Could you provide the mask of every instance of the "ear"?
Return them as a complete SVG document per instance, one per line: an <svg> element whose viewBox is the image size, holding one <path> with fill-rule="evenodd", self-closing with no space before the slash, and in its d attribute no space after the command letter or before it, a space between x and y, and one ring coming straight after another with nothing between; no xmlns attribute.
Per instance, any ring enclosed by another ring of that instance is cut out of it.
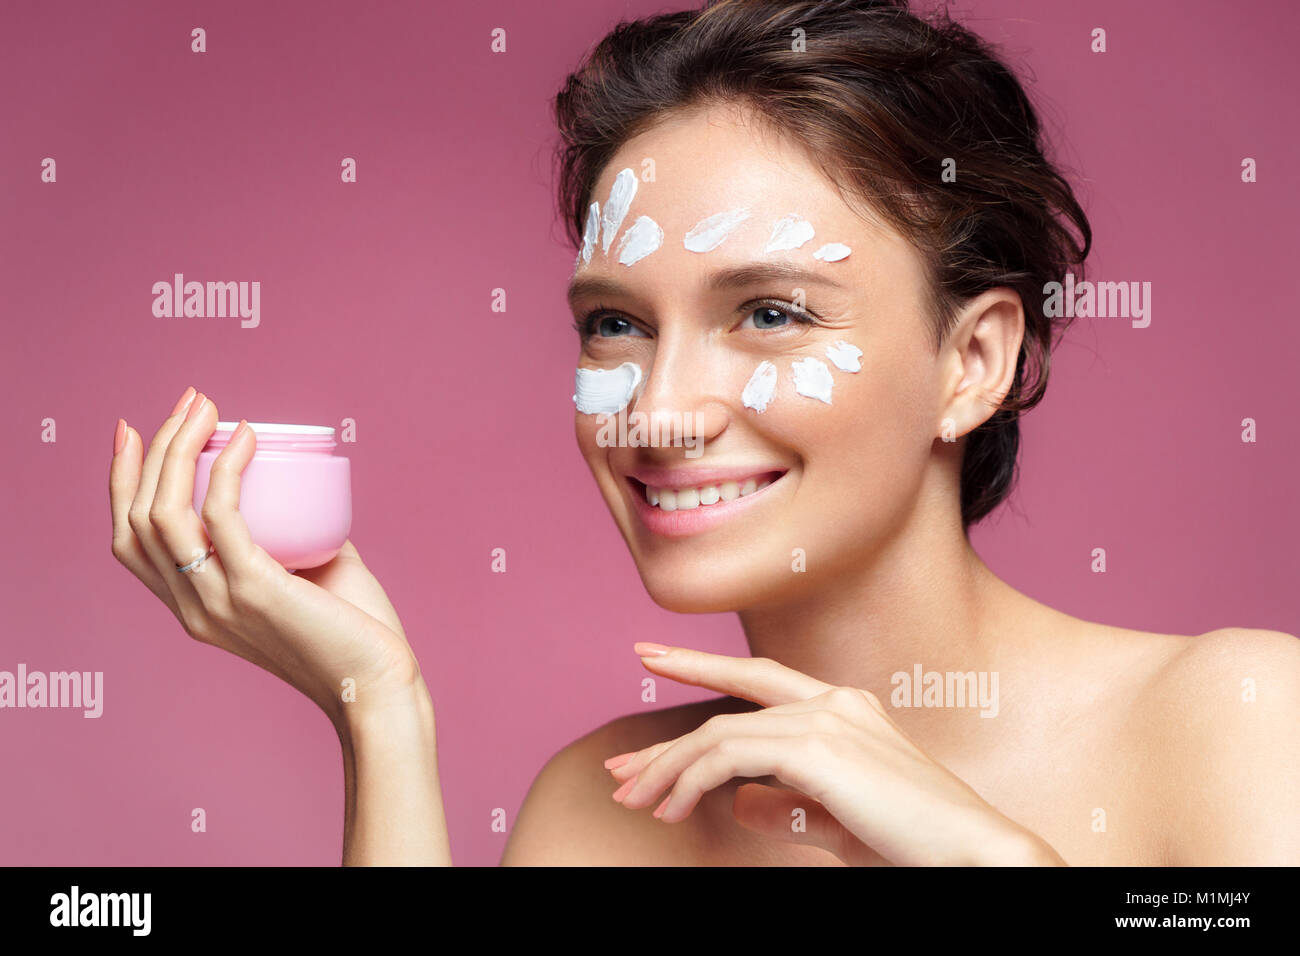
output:
<svg viewBox="0 0 1300 956"><path fill-rule="evenodd" d="M953 440L969 433L989 419L1010 389L1014 379L1024 328L1024 309L1018 293L1009 287L999 287L980 294L963 306L943 346L941 364L944 370L945 392L938 432L946 440Z"/></svg>

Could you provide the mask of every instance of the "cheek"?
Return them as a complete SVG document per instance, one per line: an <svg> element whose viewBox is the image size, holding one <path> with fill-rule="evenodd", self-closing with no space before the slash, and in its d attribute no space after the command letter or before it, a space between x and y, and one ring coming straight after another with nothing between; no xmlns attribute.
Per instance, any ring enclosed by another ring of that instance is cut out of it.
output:
<svg viewBox="0 0 1300 956"><path fill-rule="evenodd" d="M899 515L906 513L921 484L934 439L930 422L933 416L934 391L925 373L925 356L877 354L863 356L861 370L853 374L835 369L831 406L792 393L779 407L774 403L764 417L771 414L801 459L803 471L796 501L805 537L851 550L868 545Z"/></svg>
<svg viewBox="0 0 1300 956"><path fill-rule="evenodd" d="M828 446L838 448L844 456L875 459L914 459L918 449L928 448L931 440L927 423L931 414L932 395L927 381L911 368L880 362L864 363L861 373L845 376L837 382L834 397L835 408L822 430Z"/></svg>
<svg viewBox="0 0 1300 956"><path fill-rule="evenodd" d="M809 465L819 459L845 459L894 455L911 444L929 444L925 436L931 399L929 383L914 365L880 356L862 356L860 370L851 372L819 358L812 364L807 359L821 355L818 351L808 357L775 359L775 384L762 414L752 407L741 407L742 389L750 399L753 393L768 394L746 374L737 380L735 402L737 412L749 425L769 438L797 450Z"/></svg>
<svg viewBox="0 0 1300 956"><path fill-rule="evenodd" d="M851 380L859 374L842 371L822 356L820 350L761 359L751 359L735 363L722 397L734 410L734 414L755 430L789 447L797 447L809 430L832 428L846 417L840 409L844 402L843 389L852 387Z"/></svg>
<svg viewBox="0 0 1300 956"><path fill-rule="evenodd" d="M597 436L601 426L599 421L603 416L576 413L574 421L574 431L579 449L589 468L596 473L608 450L599 445Z"/></svg>

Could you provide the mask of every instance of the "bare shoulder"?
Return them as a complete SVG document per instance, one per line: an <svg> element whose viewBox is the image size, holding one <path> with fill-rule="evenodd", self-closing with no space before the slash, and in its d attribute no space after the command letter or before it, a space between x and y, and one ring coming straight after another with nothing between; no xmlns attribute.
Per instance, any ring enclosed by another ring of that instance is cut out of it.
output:
<svg viewBox="0 0 1300 956"><path fill-rule="evenodd" d="M1208 742L1222 739L1226 734L1213 732L1215 728L1238 733L1253 728L1258 732L1291 731L1291 726L1278 726L1278 719L1295 715L1295 709L1300 703L1300 639L1283 632L1243 628L1226 628L1183 639L1182 644L1150 678L1151 701L1173 718L1186 720L1206 733ZM1247 745L1257 734L1250 734L1234 742Z"/></svg>
<svg viewBox="0 0 1300 956"><path fill-rule="evenodd" d="M1165 856L1174 865L1300 865L1300 642L1295 636L1275 631L1227 627L1188 639L1151 675L1142 704L1134 712L1140 714L1146 775L1159 789L1152 804L1160 807L1166 833Z"/></svg>
<svg viewBox="0 0 1300 956"><path fill-rule="evenodd" d="M501 865L687 865L692 862L693 827L679 824L669 827L652 818L649 810L627 810L611 798L618 784L603 766L606 759L688 733L716 713L754 706L731 698L717 699L620 717L606 723L561 749L547 762L533 782L510 835Z"/></svg>

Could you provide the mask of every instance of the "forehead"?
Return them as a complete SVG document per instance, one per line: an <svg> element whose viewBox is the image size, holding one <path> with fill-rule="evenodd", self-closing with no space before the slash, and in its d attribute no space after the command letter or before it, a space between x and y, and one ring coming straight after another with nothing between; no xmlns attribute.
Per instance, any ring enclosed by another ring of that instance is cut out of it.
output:
<svg viewBox="0 0 1300 956"><path fill-rule="evenodd" d="M858 226L861 220L842 199L834 183L819 170L807 152L788 137L779 134L758 117L735 106L722 104L671 113L651 128L624 143L602 171L590 198L604 205L617 172L628 167L638 176L638 190L628 217L648 214L665 230L665 245L669 235L682 235L706 215L739 207L749 207L753 218L768 222L792 212L821 225L816 238L828 241L827 232Z"/></svg>
<svg viewBox="0 0 1300 956"><path fill-rule="evenodd" d="M636 190L619 234L644 215L664 230L661 248L628 266L618 263L614 244L605 256L598 245L590 263L578 266L574 279L587 275L607 276L632 284L663 277L678 282L722 268L758 262L793 264L842 282L867 279L868 264L907 255L900 237L860 203L852 205L802 146L752 114L725 103L676 112L624 143L602 170L589 199L604 210L619 171L629 168L636 177ZM750 213L719 247L703 253L687 250L682 242L689 230L711 215L744 208ZM814 237L796 249L764 252L777 220L795 213L813 226ZM853 249L848 258L831 264L814 259L812 252L829 243L843 243Z"/></svg>

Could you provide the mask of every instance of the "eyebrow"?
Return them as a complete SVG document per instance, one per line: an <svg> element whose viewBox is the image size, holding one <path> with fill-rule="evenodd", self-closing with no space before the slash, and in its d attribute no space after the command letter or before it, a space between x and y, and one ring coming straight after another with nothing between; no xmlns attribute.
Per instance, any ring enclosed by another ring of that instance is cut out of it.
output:
<svg viewBox="0 0 1300 956"><path fill-rule="evenodd" d="M709 289L716 291L768 281L813 284L836 289L844 289L844 285L820 273L787 263L751 263L714 271L708 278L706 284ZM616 279L602 276L583 276L575 279L568 288L567 297L570 303L587 296L596 297L616 296L625 292L627 288Z"/></svg>

